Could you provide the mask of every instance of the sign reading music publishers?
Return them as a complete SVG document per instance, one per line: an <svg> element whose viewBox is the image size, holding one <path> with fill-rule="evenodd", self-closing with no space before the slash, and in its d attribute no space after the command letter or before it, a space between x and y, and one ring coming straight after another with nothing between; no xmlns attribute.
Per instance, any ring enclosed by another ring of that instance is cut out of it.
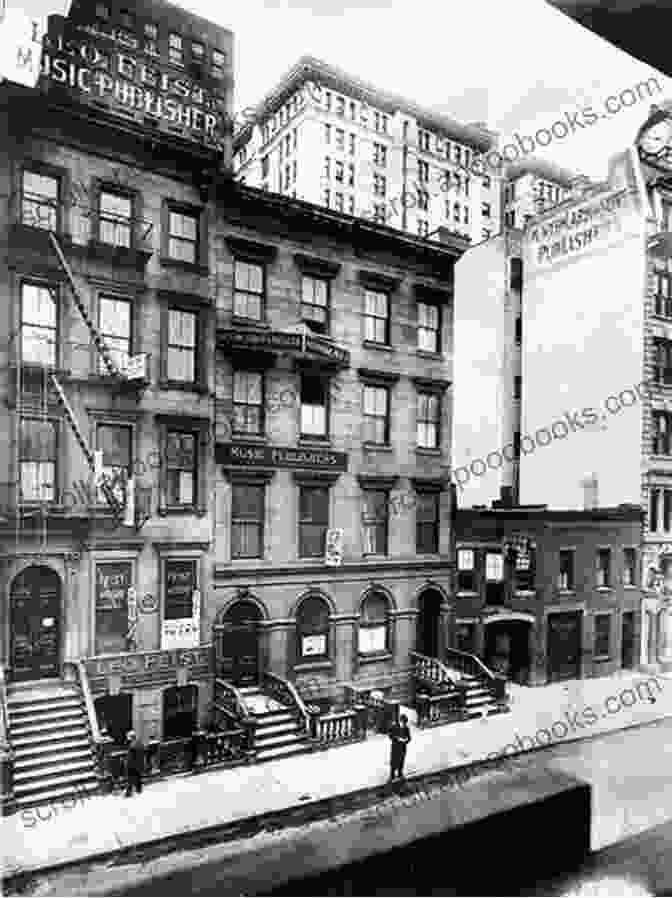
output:
<svg viewBox="0 0 672 898"><path fill-rule="evenodd" d="M243 443L224 443L216 445L216 462L226 467L235 466L304 470L327 470L337 472L347 472L348 454L329 450L263 446Z"/></svg>

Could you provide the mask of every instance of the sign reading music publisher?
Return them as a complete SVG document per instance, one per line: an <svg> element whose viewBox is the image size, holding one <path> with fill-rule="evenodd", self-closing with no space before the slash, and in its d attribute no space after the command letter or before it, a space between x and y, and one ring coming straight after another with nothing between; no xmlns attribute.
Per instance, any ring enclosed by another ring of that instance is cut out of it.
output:
<svg viewBox="0 0 672 898"><path fill-rule="evenodd" d="M348 454L329 450L298 449L291 447L272 447L241 443L223 443L216 446L216 462L226 467L244 466L249 467L307 470L327 470L337 472L347 472Z"/></svg>

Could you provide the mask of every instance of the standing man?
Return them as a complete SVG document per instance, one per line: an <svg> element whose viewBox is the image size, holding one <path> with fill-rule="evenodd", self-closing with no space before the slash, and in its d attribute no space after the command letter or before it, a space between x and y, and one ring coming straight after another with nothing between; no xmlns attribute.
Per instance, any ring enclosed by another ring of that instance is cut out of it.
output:
<svg viewBox="0 0 672 898"><path fill-rule="evenodd" d="M403 768L408 744L411 739L410 730L408 726L408 719L406 715L401 715L399 722L394 724L390 729L389 734L391 741L391 750L390 765L391 769L390 778L392 782L395 778L404 779Z"/></svg>
<svg viewBox="0 0 672 898"><path fill-rule="evenodd" d="M131 797L134 787L139 795L142 791L142 775L144 771L145 757L145 747L134 731L130 730L127 735L128 746L126 762L127 780L126 797Z"/></svg>

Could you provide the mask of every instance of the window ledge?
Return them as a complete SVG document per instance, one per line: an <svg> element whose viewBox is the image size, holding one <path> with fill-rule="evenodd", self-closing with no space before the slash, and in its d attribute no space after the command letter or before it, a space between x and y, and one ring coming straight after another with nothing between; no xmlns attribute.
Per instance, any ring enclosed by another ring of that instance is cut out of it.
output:
<svg viewBox="0 0 672 898"><path fill-rule="evenodd" d="M206 276L210 275L208 266L197 263L193 263L179 260L166 256L161 256L160 261L163 267L179 269L188 272Z"/></svg>
<svg viewBox="0 0 672 898"><path fill-rule="evenodd" d="M327 660L321 659L323 660L309 661L302 661L294 665L293 670L295 674L303 673L322 670L332 670L334 665L332 661L327 659Z"/></svg>
<svg viewBox="0 0 672 898"><path fill-rule="evenodd" d="M201 383L195 382L190 383L179 381L175 381L163 378L159 382L159 388L167 390L177 390L202 394L207 395L209 391L208 387Z"/></svg>
<svg viewBox="0 0 672 898"><path fill-rule="evenodd" d="M396 350L392 345L386 344L377 343L373 341L367 340L363 340L363 347L369 349L380 350L378 351L395 352Z"/></svg>
<svg viewBox="0 0 672 898"><path fill-rule="evenodd" d="M393 654L387 650L383 652L371 653L358 653L358 664L364 664L385 661L389 661L393 660Z"/></svg>
<svg viewBox="0 0 672 898"><path fill-rule="evenodd" d="M440 448L436 448L422 447L416 446L415 450L416 454L434 457L441 457L443 450Z"/></svg>
<svg viewBox="0 0 672 898"><path fill-rule="evenodd" d="M207 512L204 507L191 505L189 506L161 506L158 510L158 514L163 517L170 516L194 516L203 517Z"/></svg>
<svg viewBox="0 0 672 898"><path fill-rule="evenodd" d="M418 349L416 349L416 355L421 358L429 360L443 361L445 356L441 353Z"/></svg>
<svg viewBox="0 0 672 898"><path fill-rule="evenodd" d="M387 444L379 444L366 441L362 443L363 450L367 452L377 452L390 453L390 454L394 452L394 448Z"/></svg>

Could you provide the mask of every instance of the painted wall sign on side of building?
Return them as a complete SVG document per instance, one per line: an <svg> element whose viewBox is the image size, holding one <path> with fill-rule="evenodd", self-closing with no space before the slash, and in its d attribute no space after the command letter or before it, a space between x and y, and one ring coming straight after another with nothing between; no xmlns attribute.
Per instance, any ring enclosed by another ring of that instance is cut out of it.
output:
<svg viewBox="0 0 672 898"><path fill-rule="evenodd" d="M622 190L568 209L544 222L532 224L525 235L528 260L528 267L548 268L558 261L587 250L604 248L608 237L620 232L620 223L627 206L628 190Z"/></svg>
<svg viewBox="0 0 672 898"><path fill-rule="evenodd" d="M179 128L185 136L204 143L217 144L221 136L219 132L220 120L225 111L225 102L188 77L177 77L127 50L121 50L95 43L92 37L81 31L68 38L61 34L47 35L44 40L40 74L48 81L57 83L72 90L81 101L109 99L113 110L125 113L137 113Z"/></svg>
<svg viewBox="0 0 672 898"><path fill-rule="evenodd" d="M119 674L124 677L145 676L152 673L160 673L168 670L172 671L182 666L189 666L193 671L206 672L210 669L211 655L211 646L200 646L192 649L184 649L135 653L86 659L84 663L89 677L96 678Z"/></svg>
<svg viewBox="0 0 672 898"><path fill-rule="evenodd" d="M225 466L240 466L291 469L326 470L342 472L347 471L348 461L347 453L325 450L299 449L291 447L272 447L241 443L224 443L216 445L216 462Z"/></svg>

